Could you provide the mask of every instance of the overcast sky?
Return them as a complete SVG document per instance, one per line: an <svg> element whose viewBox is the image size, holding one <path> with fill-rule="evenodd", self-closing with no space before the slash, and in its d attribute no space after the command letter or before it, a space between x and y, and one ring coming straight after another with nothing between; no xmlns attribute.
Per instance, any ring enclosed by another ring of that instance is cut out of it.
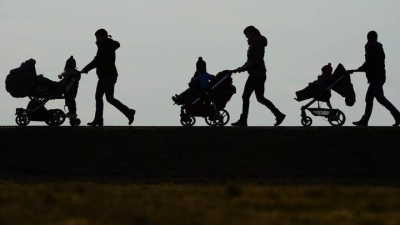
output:
<svg viewBox="0 0 400 225"><path fill-rule="evenodd" d="M117 50L116 64L119 74L114 97L137 111L133 126L180 126L180 107L172 103L171 96L187 89L187 84L194 72L197 59L200 55L207 62L208 72L214 74L226 69L235 69L246 62L247 42L242 30L249 25L255 25L268 40L265 57L267 72L265 97L269 99L287 116L282 126L301 126L300 108L309 101L298 102L294 100L296 91L302 89L315 79L324 65L331 62L335 68L340 62L348 69L357 69L364 61L364 48L367 33L371 30L377 31L386 54L387 82L384 87L386 97L400 109L400 28L400 0L307 0L301 1L295 0L275 1L265 0L205 0L201 1L181 0L128 0L124 1L86 0L0 0L0 69L4 81L10 70L20 66L23 61L32 58L37 61L36 72L56 81L70 55L74 55L79 70L93 59L97 50L94 33L98 28L105 28L113 38L121 43L121 48ZM367 86L365 74L358 73L351 76L358 102L352 107L346 106L342 97L332 91L331 104L343 111L347 117L345 126L352 126L352 122L361 119L365 105L364 99ZM84 125L93 120L95 109L94 97L97 80L96 72L92 71L81 78L77 99L78 115ZM26 108L29 98L13 98L4 87L0 89L0 125L15 125L15 108ZM254 94L250 101L250 112L248 122L250 126L273 126L275 119L272 113L264 106L257 102ZM242 103L241 96L248 73L239 73L232 78L237 91L225 108L232 118L229 124L239 118ZM374 126L388 126L395 122L388 111L375 102L370 124ZM105 125L122 126L127 125L127 119L116 109L105 101L104 118ZM48 109L64 107L64 100L53 100L46 104ZM321 117L311 116L314 126L331 126ZM207 125L202 118L197 118L196 126ZM43 122L32 122L31 125L47 125Z"/></svg>

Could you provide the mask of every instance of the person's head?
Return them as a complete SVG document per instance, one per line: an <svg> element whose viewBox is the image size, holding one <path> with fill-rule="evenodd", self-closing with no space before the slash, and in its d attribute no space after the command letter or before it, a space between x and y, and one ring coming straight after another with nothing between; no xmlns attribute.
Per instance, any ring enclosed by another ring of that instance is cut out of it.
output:
<svg viewBox="0 0 400 225"><path fill-rule="evenodd" d="M367 35L367 40L370 42L377 41L378 39L378 35L376 31L370 31Z"/></svg>
<svg viewBox="0 0 400 225"><path fill-rule="evenodd" d="M330 62L329 64L328 62L328 64L324 66L321 68L322 74L332 74L333 69Z"/></svg>
<svg viewBox="0 0 400 225"><path fill-rule="evenodd" d="M96 39L96 41L101 43L102 42L109 38L110 37L111 37L105 29L101 28L102 29L98 29L95 33Z"/></svg>
<svg viewBox="0 0 400 225"><path fill-rule="evenodd" d="M248 40L253 39L253 38L261 35L259 30L253 26L247 26L244 30L243 32L247 38Z"/></svg>
<svg viewBox="0 0 400 225"><path fill-rule="evenodd" d="M197 62L196 63L196 70L199 72L205 72L207 71L206 66L206 62L201 58L203 57L199 57Z"/></svg>

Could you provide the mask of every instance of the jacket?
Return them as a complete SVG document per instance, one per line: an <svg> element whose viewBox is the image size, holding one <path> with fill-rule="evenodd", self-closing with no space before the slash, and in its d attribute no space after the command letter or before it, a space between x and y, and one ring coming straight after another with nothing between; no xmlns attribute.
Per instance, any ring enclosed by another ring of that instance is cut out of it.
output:
<svg viewBox="0 0 400 225"><path fill-rule="evenodd" d="M368 83L375 82L385 82L386 78L385 63L385 55L382 44L376 41L371 41L373 42L368 42L365 46L365 61L361 67L360 66L359 70L365 72L367 77Z"/></svg>
<svg viewBox="0 0 400 225"><path fill-rule="evenodd" d="M209 87L209 81L216 77L215 76L206 72L200 72L196 71L189 84L189 87L197 88L206 89Z"/></svg>
<svg viewBox="0 0 400 225"><path fill-rule="evenodd" d="M248 40L248 45L249 45L247 53L247 59L246 63L242 66L241 66L239 70L242 71L246 71L248 72L250 76L258 74L265 74L267 70L266 69L264 60L265 48L266 47L268 43L267 38L261 35L257 37L256 37L251 40Z"/></svg>
<svg viewBox="0 0 400 225"><path fill-rule="evenodd" d="M120 43L112 39L106 39L105 41L100 43L96 41L96 44L98 47L97 53L93 60L87 65L82 69L82 72L86 72L86 73L95 68L96 68L96 74L98 75L99 79L101 78L118 76L118 73L115 65L116 55L115 51L120 47Z"/></svg>

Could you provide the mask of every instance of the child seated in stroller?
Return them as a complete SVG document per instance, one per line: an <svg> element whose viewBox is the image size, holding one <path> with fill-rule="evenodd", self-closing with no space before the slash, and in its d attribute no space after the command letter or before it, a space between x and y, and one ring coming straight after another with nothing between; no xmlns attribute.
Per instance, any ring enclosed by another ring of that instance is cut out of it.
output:
<svg viewBox="0 0 400 225"><path fill-rule="evenodd" d="M201 58L203 57L199 57L197 62L196 65L196 71L188 85L189 85L189 88L185 90L185 91L178 95L173 96L172 99L173 100L175 104L180 105L184 104L190 101L201 94L202 93L209 88L209 81L215 78L215 76L211 74L208 73L206 67L206 62Z"/></svg>
<svg viewBox="0 0 400 225"><path fill-rule="evenodd" d="M321 75L318 75L317 79L320 84L324 86L329 79L332 75L333 67L332 69L331 63L328 63L328 64L324 66L321 69L321 73L322 71Z"/></svg>
<svg viewBox="0 0 400 225"><path fill-rule="evenodd" d="M322 67L321 70L321 74L317 76L317 80L314 81L310 83L309 84L305 89L296 92L296 94L297 98L294 98L298 101L302 101L310 98L314 98L320 101L328 102L331 96L331 94L330 90L325 90L327 86L329 83L330 77L331 79L333 69L332 68L331 63L328 63L328 64Z"/></svg>

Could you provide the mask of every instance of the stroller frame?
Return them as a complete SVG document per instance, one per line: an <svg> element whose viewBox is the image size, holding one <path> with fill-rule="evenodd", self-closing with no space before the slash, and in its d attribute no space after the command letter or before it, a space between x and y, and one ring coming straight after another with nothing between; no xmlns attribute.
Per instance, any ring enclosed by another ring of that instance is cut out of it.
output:
<svg viewBox="0 0 400 225"><path fill-rule="evenodd" d="M326 101L328 108L321 108L320 105L321 100L320 102L317 98L315 98L305 105L301 107L301 124L304 126L310 126L312 125L312 121L311 117L307 116L305 110L307 110L313 114L315 116L321 116L325 118L327 118L328 122L333 126L341 126L345 123L346 119L345 115L341 110L337 109L333 109L329 99ZM346 73L344 74L343 74L337 79L324 89L324 91L326 91L330 90L346 76L349 75ZM316 108L309 108L314 102L318 102L318 107Z"/></svg>
<svg viewBox="0 0 400 225"><path fill-rule="evenodd" d="M72 80L72 75L61 80L53 92L51 92L47 95L35 96L31 95L27 97L31 100L26 109L22 108L17 108L15 113L16 117L15 122L20 126L26 126L32 121L44 121L47 125L52 126L59 126L63 124L65 120L66 116L63 110L59 109L52 109L48 110L45 105L48 101L56 99L64 99L62 91L68 83L71 78ZM74 117L70 119L70 126L79 126L81 122L79 118ZM72 73L79 73L75 69Z"/></svg>
<svg viewBox="0 0 400 225"><path fill-rule="evenodd" d="M228 111L222 108L218 108L217 105L213 99L214 90L225 80L232 75L232 73L228 73L209 89L207 90L198 97L191 102L187 104L182 105L180 115L180 121L181 125L188 127L193 126L196 122L196 117L203 117L208 126L224 126L229 122L230 118ZM191 109L197 104L201 104L202 109Z"/></svg>

